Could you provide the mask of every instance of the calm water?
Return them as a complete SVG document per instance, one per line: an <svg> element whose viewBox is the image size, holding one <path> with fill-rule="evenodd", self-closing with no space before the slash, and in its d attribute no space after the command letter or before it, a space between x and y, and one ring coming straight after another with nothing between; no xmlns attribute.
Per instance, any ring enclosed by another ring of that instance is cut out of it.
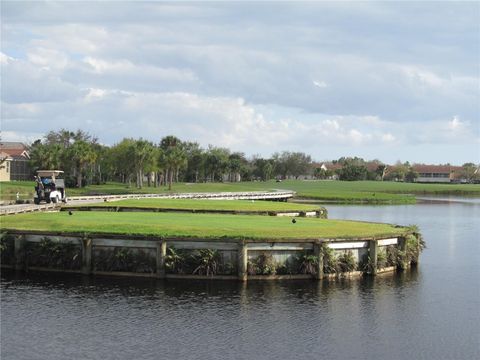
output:
<svg viewBox="0 0 480 360"><path fill-rule="evenodd" d="M251 282L245 285L227 282L183 282L102 278L90 279L79 276L43 275L16 276L3 271L1 287L1 359L317 359L479 359L480 353L480 202L468 200L447 203L381 207L328 205L330 218L343 218L420 225L428 246L422 256L418 270L399 275L380 276L375 279L347 280L331 284L312 282Z"/></svg>

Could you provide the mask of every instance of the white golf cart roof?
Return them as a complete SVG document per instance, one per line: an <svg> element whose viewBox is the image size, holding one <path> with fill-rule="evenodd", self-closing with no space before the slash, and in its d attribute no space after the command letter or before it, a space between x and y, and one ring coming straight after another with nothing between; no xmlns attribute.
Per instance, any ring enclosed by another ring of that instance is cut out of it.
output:
<svg viewBox="0 0 480 360"><path fill-rule="evenodd" d="M38 176L43 177L47 177L51 176L52 177L56 177L64 173L64 171L56 170L38 170L37 173Z"/></svg>

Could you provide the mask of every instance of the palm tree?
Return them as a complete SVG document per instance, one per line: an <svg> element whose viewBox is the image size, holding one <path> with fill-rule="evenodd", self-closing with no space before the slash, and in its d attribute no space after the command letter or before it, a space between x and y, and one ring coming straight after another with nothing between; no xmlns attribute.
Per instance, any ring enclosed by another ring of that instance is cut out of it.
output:
<svg viewBox="0 0 480 360"><path fill-rule="evenodd" d="M60 144L49 144L51 145L44 144L38 139L30 148L30 162L33 168L42 169L57 169L61 168L61 154L62 150Z"/></svg>
<svg viewBox="0 0 480 360"><path fill-rule="evenodd" d="M97 157L97 153L93 148L92 144L84 140L77 140L69 147L68 152L69 156L72 161L74 165L74 172L76 176L76 187L82 187L83 176L83 172L87 166L95 162Z"/></svg>
<svg viewBox="0 0 480 360"><path fill-rule="evenodd" d="M174 176L178 182L178 173L182 167L186 166L187 162L187 156L182 143L179 139L174 136L166 136L161 140L160 147L163 151L162 162L164 163L167 174L169 186L168 190L171 190Z"/></svg>
<svg viewBox="0 0 480 360"><path fill-rule="evenodd" d="M136 181L138 189L143 187L143 178L145 169L148 169L152 167L155 159L155 148L152 143L146 140L140 139L135 141L134 146L134 163L136 175Z"/></svg>

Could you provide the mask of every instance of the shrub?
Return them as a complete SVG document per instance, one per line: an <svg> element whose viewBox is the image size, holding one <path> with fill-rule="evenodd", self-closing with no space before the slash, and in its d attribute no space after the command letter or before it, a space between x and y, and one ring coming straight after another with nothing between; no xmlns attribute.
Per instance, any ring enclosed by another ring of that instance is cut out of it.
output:
<svg viewBox="0 0 480 360"><path fill-rule="evenodd" d="M317 273L317 269L319 262L319 258L313 254L307 253L306 252L304 253L298 257L299 268L299 272L305 274L309 274L314 275Z"/></svg>
<svg viewBox="0 0 480 360"><path fill-rule="evenodd" d="M53 241L45 236L39 243L27 243L27 260L29 265L50 268L57 268L67 270L80 269L81 265L81 248L71 243L61 243L57 241Z"/></svg>
<svg viewBox="0 0 480 360"><path fill-rule="evenodd" d="M298 274L300 270L300 256L290 255L287 259L283 264L276 264L276 274L281 275L289 275Z"/></svg>
<svg viewBox="0 0 480 360"><path fill-rule="evenodd" d="M112 249L96 249L94 253L94 268L98 271L117 271L141 273L154 273L156 268L156 258L143 249L134 249L115 247Z"/></svg>
<svg viewBox="0 0 480 360"><path fill-rule="evenodd" d="M356 259L355 258L352 252L353 251L348 250L338 257L338 266L341 272L349 272L354 271L357 267Z"/></svg>
<svg viewBox="0 0 480 360"><path fill-rule="evenodd" d="M406 262L417 263L420 253L425 249L426 245L420 233L415 233L413 234L407 235L405 240L406 242L405 252Z"/></svg>
<svg viewBox="0 0 480 360"><path fill-rule="evenodd" d="M398 266L399 262L399 250L397 246L392 245L388 245L386 248L386 266Z"/></svg>
<svg viewBox="0 0 480 360"><path fill-rule="evenodd" d="M339 266L338 259L335 254L334 250L328 247L327 243L322 243L320 249L320 253L323 258L323 272L327 274L330 274L335 273L339 270L338 267Z"/></svg>
<svg viewBox="0 0 480 360"><path fill-rule="evenodd" d="M14 261L14 240L13 236L6 233L7 232L3 232L1 233L0 234L0 249L1 263L4 264L12 265Z"/></svg>
<svg viewBox="0 0 480 360"><path fill-rule="evenodd" d="M270 254L263 253L247 263L247 271L249 275L276 275L277 266L272 255Z"/></svg>
<svg viewBox="0 0 480 360"><path fill-rule="evenodd" d="M380 269L387 267L387 254L385 249L379 248L377 254L377 268Z"/></svg>
<svg viewBox="0 0 480 360"><path fill-rule="evenodd" d="M187 274L210 275L219 275L217 274L227 275L236 274L237 268L235 264L224 262L221 254L218 250L208 249L192 250L176 249L173 247L168 247L165 263L167 273L174 274Z"/></svg>
<svg viewBox="0 0 480 360"><path fill-rule="evenodd" d="M168 247L165 262L166 272L176 274L181 274L185 273L186 260L187 256L185 250L177 249L173 247Z"/></svg>
<svg viewBox="0 0 480 360"><path fill-rule="evenodd" d="M216 275L218 271L221 260L220 254L219 254L218 250L206 249L200 249L194 256L194 262L199 265L194 269L193 274L205 275L209 276L210 275Z"/></svg>

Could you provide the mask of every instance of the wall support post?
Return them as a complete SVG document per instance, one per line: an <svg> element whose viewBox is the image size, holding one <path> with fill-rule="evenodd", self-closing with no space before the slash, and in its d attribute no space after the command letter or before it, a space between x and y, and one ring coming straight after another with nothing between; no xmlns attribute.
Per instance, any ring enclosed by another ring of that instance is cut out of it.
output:
<svg viewBox="0 0 480 360"><path fill-rule="evenodd" d="M377 273L377 269L378 249L378 241L376 240L370 240L369 243L369 256L371 263L372 268L371 269L371 275L376 275Z"/></svg>
<svg viewBox="0 0 480 360"><path fill-rule="evenodd" d="M14 239L14 248L15 266L15 270L25 270L26 266L26 250L25 246L26 246L25 236L23 235L17 235Z"/></svg>
<svg viewBox="0 0 480 360"><path fill-rule="evenodd" d="M406 254L407 242L406 238L402 236L398 238L398 249L402 254ZM403 256L401 261L401 265L400 267L402 270L407 268L409 264L405 261L405 256Z"/></svg>
<svg viewBox="0 0 480 360"><path fill-rule="evenodd" d="M86 275L87 275L91 274L92 270L92 245L93 241L91 238L85 237L81 239L82 247L82 267L81 272Z"/></svg>
<svg viewBox="0 0 480 360"><path fill-rule="evenodd" d="M247 281L248 274L247 270L248 262L248 252L247 247L245 241L240 241L238 244L237 258L238 268L238 279L241 281Z"/></svg>
<svg viewBox="0 0 480 360"><path fill-rule="evenodd" d="M165 264L166 254L167 245L166 241L162 240L158 242L157 241L157 246L156 251L157 249L156 260L156 270L157 278L165 278L166 274Z"/></svg>
<svg viewBox="0 0 480 360"><path fill-rule="evenodd" d="M319 280L323 279L323 261L322 242L320 241L316 241L313 246L314 252L314 256L318 258L318 263L316 267L315 279Z"/></svg>

